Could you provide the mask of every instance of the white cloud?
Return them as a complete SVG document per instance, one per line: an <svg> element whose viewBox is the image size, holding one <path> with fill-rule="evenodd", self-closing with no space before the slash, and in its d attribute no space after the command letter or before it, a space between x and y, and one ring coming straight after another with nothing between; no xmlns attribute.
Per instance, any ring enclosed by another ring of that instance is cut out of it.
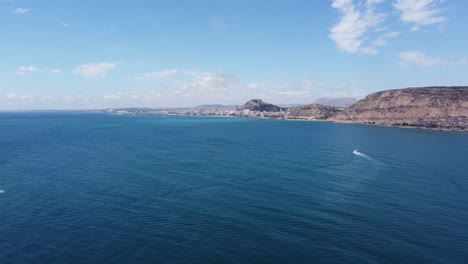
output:
<svg viewBox="0 0 468 264"><path fill-rule="evenodd" d="M56 68L54 69L45 69L43 68L41 69L32 65L26 66L23 65L18 68L16 72L17 75L22 75L22 76L26 75L30 73L37 72L47 72L56 74L64 72L61 70Z"/></svg>
<svg viewBox="0 0 468 264"><path fill-rule="evenodd" d="M144 103L144 105L150 105L152 101L160 99L162 93L156 91L144 92L130 91L132 92L119 92L103 96L102 99L106 105L110 103L113 104L118 103L122 105L127 105L138 106L138 104Z"/></svg>
<svg viewBox="0 0 468 264"><path fill-rule="evenodd" d="M361 51L361 52L365 54L374 55L379 53L378 49L381 47L388 45L388 39L397 37L400 35L399 32L389 32L391 33L384 34L384 35L379 37L373 41L367 46L362 48Z"/></svg>
<svg viewBox="0 0 468 264"><path fill-rule="evenodd" d="M367 0L367 4L371 5L372 4L378 4L383 2L386 0Z"/></svg>
<svg viewBox="0 0 468 264"><path fill-rule="evenodd" d="M316 98L317 94L314 88L317 84L315 81L309 78L306 78L301 80L287 83L279 84L268 84L269 89L252 89L248 85L246 90L241 90L239 97L244 99L244 101L254 98L260 98L268 102L278 104L312 103ZM257 88L265 88L267 86L262 84L262 86ZM257 83L251 83L256 87Z"/></svg>
<svg viewBox="0 0 468 264"><path fill-rule="evenodd" d="M34 65L30 65L28 66L20 66L17 71L16 74L21 75L25 75L29 73L35 72L39 72L40 70L39 68L32 66Z"/></svg>
<svg viewBox="0 0 468 264"><path fill-rule="evenodd" d="M213 73L211 72L195 70L189 70L187 71L183 71L184 74L192 76L203 76L210 75Z"/></svg>
<svg viewBox="0 0 468 264"><path fill-rule="evenodd" d="M302 89L293 88L292 84L297 84L303 81L293 82L290 86L273 85L271 90L256 89L252 90L240 85L236 78L221 71L216 72L203 72L186 83L178 86L150 91L138 90L117 92L108 94L92 96L80 95L61 96L7 93L0 93L0 109L86 109L132 107L182 107L213 103L228 104L242 104L253 98L261 98L270 103L279 104L311 103L320 97L336 97L353 95L349 86L339 86L314 82L314 89Z"/></svg>
<svg viewBox="0 0 468 264"><path fill-rule="evenodd" d="M61 96L39 95L8 93L0 94L0 101L1 109L6 110L25 110L48 109L89 109L94 108L98 100L93 97L79 95L73 96Z"/></svg>
<svg viewBox="0 0 468 264"><path fill-rule="evenodd" d="M136 75L135 79L139 80L154 79L161 79L168 78L176 74L177 74L178 70L176 69L167 69L160 71L156 71L138 74Z"/></svg>
<svg viewBox="0 0 468 264"><path fill-rule="evenodd" d="M68 27L70 24L66 22L61 22L60 25L62 25L64 27Z"/></svg>
<svg viewBox="0 0 468 264"><path fill-rule="evenodd" d="M106 62L102 62L98 63L89 63L78 66L73 72L74 74L79 75L85 77L102 77L106 76L108 72L116 68L117 64L116 63Z"/></svg>
<svg viewBox="0 0 468 264"><path fill-rule="evenodd" d="M400 61L402 65L407 66L429 67L432 66L444 66L448 64L449 63L447 60L439 58L433 57L431 57L421 52L417 51L406 51L404 52L400 52L399 55Z"/></svg>
<svg viewBox="0 0 468 264"><path fill-rule="evenodd" d="M393 31L395 32L390 32L384 35L384 37L389 38L395 38L399 36L400 34L401 33L397 32Z"/></svg>
<svg viewBox="0 0 468 264"><path fill-rule="evenodd" d="M447 19L444 16L440 15L441 11L440 6L445 0L396 0L393 5L401 13L400 18L403 22L408 23L413 25L412 30L414 31L418 30L421 26L425 26L439 23L443 22Z"/></svg>
<svg viewBox="0 0 468 264"><path fill-rule="evenodd" d="M398 55L400 59L400 64L403 66L431 67L440 66L445 66L460 67L468 65L468 58L457 58L452 55L448 59L444 58L433 57L425 54L425 53L417 51L407 51L403 52L400 52Z"/></svg>
<svg viewBox="0 0 468 264"><path fill-rule="evenodd" d="M264 86L264 85L260 83L256 83L252 82L247 84L247 88L252 89L258 89Z"/></svg>
<svg viewBox="0 0 468 264"><path fill-rule="evenodd" d="M24 14L28 12L29 11L30 11L29 9L25 8L16 8L16 9L12 11L16 14Z"/></svg>
<svg viewBox="0 0 468 264"><path fill-rule="evenodd" d="M393 36L382 33L382 35L377 37L373 36L375 33L383 31L380 25L385 19L387 14L377 11L377 5L383 2L383 0L369 0L365 2L359 1L355 4L354 0L334 0L332 3L332 7L338 10L341 15L340 19L330 30L329 36L336 44L338 48L350 53L373 54L378 54L378 47L380 47L387 44L387 39Z"/></svg>
<svg viewBox="0 0 468 264"><path fill-rule="evenodd" d="M41 95L6 93L0 93L0 109L4 110L7 109L15 110L20 109L29 109L33 110L38 109L89 109L113 107L149 106L156 106L159 102L161 95L159 92L153 91L145 92L132 91L128 92L121 92L100 96L91 96L79 95L61 96Z"/></svg>
<svg viewBox="0 0 468 264"><path fill-rule="evenodd" d="M190 81L182 85L179 90L184 94L190 94L194 93L202 95L217 93L221 93L225 92L234 87L234 85L238 84L238 80L233 76L226 74L224 71L220 70L216 72L197 72L199 73L192 72L193 80Z"/></svg>

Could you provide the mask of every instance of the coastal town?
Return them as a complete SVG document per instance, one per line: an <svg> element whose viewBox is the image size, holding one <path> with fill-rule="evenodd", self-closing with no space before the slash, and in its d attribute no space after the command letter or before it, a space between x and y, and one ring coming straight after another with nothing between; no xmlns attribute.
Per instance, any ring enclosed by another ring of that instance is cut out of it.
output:
<svg viewBox="0 0 468 264"><path fill-rule="evenodd" d="M325 106L318 104L314 104L289 107L281 107L271 104L265 102L260 99L252 99L242 106L205 105L189 108L134 108L112 109L104 110L108 113L120 115L135 115L158 116L212 116L235 117L239 117L263 119L291 119L314 120L323 120L344 108L329 106Z"/></svg>
<svg viewBox="0 0 468 264"><path fill-rule="evenodd" d="M136 115L143 116L141 115L152 116L213 116L236 117L258 118L273 119L285 119L285 115L286 111L281 110L277 112L257 111L246 109L241 110L237 109L229 110L231 109L222 109L184 108L162 109L131 108L125 108L123 109L107 109L106 112L119 115Z"/></svg>
<svg viewBox="0 0 468 264"><path fill-rule="evenodd" d="M371 94L363 99L348 105L326 105L318 103L282 107L265 102L260 99L253 99L241 106L235 105L203 105L195 107L181 108L129 108L107 109L102 111L110 114L123 115L168 116L209 116L240 117L262 119L300 120L319 121L328 121L342 123L354 123L386 126L409 127L429 129L449 130L468 131L468 87L424 87L422 88L411 88L383 91Z"/></svg>

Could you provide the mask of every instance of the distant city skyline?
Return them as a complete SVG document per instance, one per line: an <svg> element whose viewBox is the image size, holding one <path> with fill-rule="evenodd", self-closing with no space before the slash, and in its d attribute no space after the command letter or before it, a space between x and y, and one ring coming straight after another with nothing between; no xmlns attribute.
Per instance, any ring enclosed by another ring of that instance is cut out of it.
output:
<svg viewBox="0 0 468 264"><path fill-rule="evenodd" d="M359 99L368 94L380 90L424 86L468 86L468 36L464 33L468 22L468 2L461 0L341 0L309 1L228 0L172 1L50 1L0 0L0 31L3 36L0 46L0 110L113 108L120 107L184 107L205 104L222 104L239 105L255 97L274 104L307 104L324 97L352 97Z"/></svg>

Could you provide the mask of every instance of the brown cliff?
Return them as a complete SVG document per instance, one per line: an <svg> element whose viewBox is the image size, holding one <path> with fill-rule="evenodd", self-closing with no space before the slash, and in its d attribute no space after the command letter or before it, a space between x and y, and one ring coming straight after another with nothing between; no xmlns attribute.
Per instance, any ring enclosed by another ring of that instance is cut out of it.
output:
<svg viewBox="0 0 468 264"><path fill-rule="evenodd" d="M384 91L373 93L329 119L338 122L361 123L366 123L384 125L395 125L412 126L436 128L451 128L468 129L468 87L426 87L422 88L410 88Z"/></svg>
<svg viewBox="0 0 468 264"><path fill-rule="evenodd" d="M295 119L316 120L323 120L331 117L335 115L339 112L339 109L335 107L320 105L322 104L310 104L308 105L303 105L295 107L290 108L286 113L285 118L288 119Z"/></svg>

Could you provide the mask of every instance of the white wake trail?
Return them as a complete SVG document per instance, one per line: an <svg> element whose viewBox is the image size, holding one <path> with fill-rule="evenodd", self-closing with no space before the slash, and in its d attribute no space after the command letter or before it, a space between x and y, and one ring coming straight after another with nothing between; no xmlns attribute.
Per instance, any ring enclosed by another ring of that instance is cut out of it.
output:
<svg viewBox="0 0 468 264"><path fill-rule="evenodd" d="M369 160L375 160L373 158L363 153L359 152L360 153L355 153L355 155L362 157Z"/></svg>
<svg viewBox="0 0 468 264"><path fill-rule="evenodd" d="M386 163L372 157L368 155L363 153L356 150L352 153L355 155L359 157L361 157L367 160L371 161L377 165L382 166L386 165Z"/></svg>

